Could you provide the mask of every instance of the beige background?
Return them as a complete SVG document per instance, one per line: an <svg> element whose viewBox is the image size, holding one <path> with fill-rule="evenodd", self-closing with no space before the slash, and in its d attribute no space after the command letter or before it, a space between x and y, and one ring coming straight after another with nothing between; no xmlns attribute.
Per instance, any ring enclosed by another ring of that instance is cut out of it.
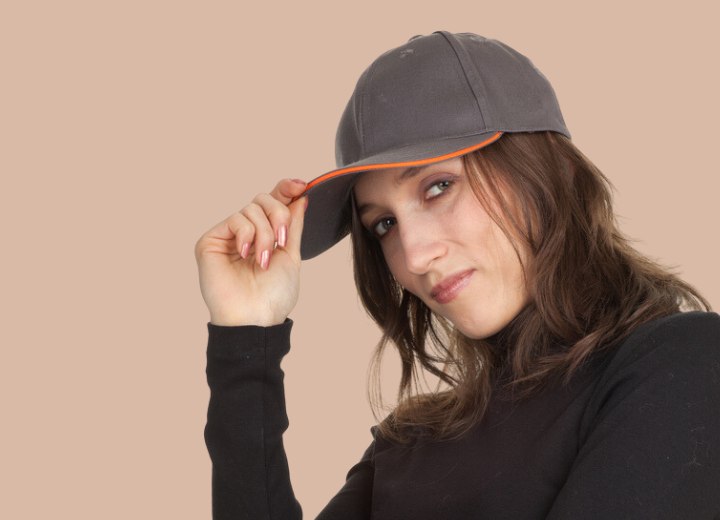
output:
<svg viewBox="0 0 720 520"><path fill-rule="evenodd" d="M470 31L500 39L529 56L553 83L575 142L613 180L622 225L644 253L674 267L719 307L718 181L718 13L703 0L681 2L389 2L265 3L115 0L117 1L3 2L0 11L0 145L2 253L2 430L0 518L151 518L196 519L210 518L210 464L203 438L208 392L204 373L208 314L199 291L193 246L204 231L286 176L310 179L332 168L334 130L359 73L381 52L432 30ZM344 482L345 474L369 443L372 418L365 396L366 367L379 333L360 307L352 282L347 239L328 253L304 264L301 298L294 312L293 349L284 362L290 427L285 438L294 487L308 518L313 518ZM388 398L393 399L396 373L394 359L387 366Z"/></svg>

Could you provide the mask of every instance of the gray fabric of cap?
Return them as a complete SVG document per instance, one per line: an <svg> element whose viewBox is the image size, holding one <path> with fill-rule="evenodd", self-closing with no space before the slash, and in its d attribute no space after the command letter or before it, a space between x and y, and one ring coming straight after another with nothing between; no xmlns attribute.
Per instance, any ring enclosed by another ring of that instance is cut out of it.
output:
<svg viewBox="0 0 720 520"><path fill-rule="evenodd" d="M553 89L543 74L524 56L501 42L470 33L455 34L439 31L426 36L415 36L406 43L381 55L362 74L341 118L336 137L336 160L337 168L309 182L305 193L309 198L301 244L301 259L313 258L331 247L348 234L350 226L350 192L359 175L366 171L403 166L416 166L439 161L464 154L492 143L505 132L555 131L570 138Z"/></svg>

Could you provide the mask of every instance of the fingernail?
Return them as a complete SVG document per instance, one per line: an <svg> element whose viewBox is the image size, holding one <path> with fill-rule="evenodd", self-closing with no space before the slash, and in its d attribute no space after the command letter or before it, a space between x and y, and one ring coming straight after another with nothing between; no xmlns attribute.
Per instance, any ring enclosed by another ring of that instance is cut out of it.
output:
<svg viewBox="0 0 720 520"><path fill-rule="evenodd" d="M300 184L304 185L307 183L304 180L300 179L291 179L293 183L294 182Z"/></svg>
<svg viewBox="0 0 720 520"><path fill-rule="evenodd" d="M247 258L249 251L250 243L244 243L242 246L241 250L241 254L240 252L242 258L245 259Z"/></svg>
<svg viewBox="0 0 720 520"><path fill-rule="evenodd" d="M269 250L265 250L262 252L261 259L261 268L263 269L267 269L269 261Z"/></svg>
<svg viewBox="0 0 720 520"><path fill-rule="evenodd" d="M282 224L279 228L278 233L278 238L277 242L280 247L285 247L286 239L286 226Z"/></svg>

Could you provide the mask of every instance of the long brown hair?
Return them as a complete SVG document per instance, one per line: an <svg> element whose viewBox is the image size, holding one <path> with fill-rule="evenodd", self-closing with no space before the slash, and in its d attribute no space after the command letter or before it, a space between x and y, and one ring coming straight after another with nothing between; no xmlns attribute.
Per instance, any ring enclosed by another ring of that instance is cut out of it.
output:
<svg viewBox="0 0 720 520"><path fill-rule="evenodd" d="M352 210L351 223L355 282L365 309L383 331L372 361L369 399L382 437L405 444L421 433L435 439L458 439L483 417L501 372L504 386L519 400L533 395L552 379L567 383L593 352L609 349L641 323L684 310L712 310L708 301L693 287L679 278L672 270L649 259L632 247L629 240L618 228L613 211L610 180L565 137L553 132L504 134L497 142L463 157L469 184L481 204L511 241L520 260L520 247L529 252L527 265L522 265L531 302L500 332L484 340L467 338L396 282L388 268L378 241L372 238ZM381 358L388 343L395 346L400 356L402 369L396 408L380 422L383 406L379 374ZM426 373L436 376L438 384L434 391L420 392Z"/></svg>

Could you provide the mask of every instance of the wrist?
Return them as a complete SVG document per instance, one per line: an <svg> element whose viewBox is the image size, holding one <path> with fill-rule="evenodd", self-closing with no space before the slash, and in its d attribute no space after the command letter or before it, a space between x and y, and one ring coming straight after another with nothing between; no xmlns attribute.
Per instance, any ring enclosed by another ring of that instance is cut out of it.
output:
<svg viewBox="0 0 720 520"><path fill-rule="evenodd" d="M256 326L267 327L281 324L285 322L285 317L280 318L268 316L259 316L255 317L243 316L244 317L221 315L211 315L210 320L210 324L217 326Z"/></svg>

